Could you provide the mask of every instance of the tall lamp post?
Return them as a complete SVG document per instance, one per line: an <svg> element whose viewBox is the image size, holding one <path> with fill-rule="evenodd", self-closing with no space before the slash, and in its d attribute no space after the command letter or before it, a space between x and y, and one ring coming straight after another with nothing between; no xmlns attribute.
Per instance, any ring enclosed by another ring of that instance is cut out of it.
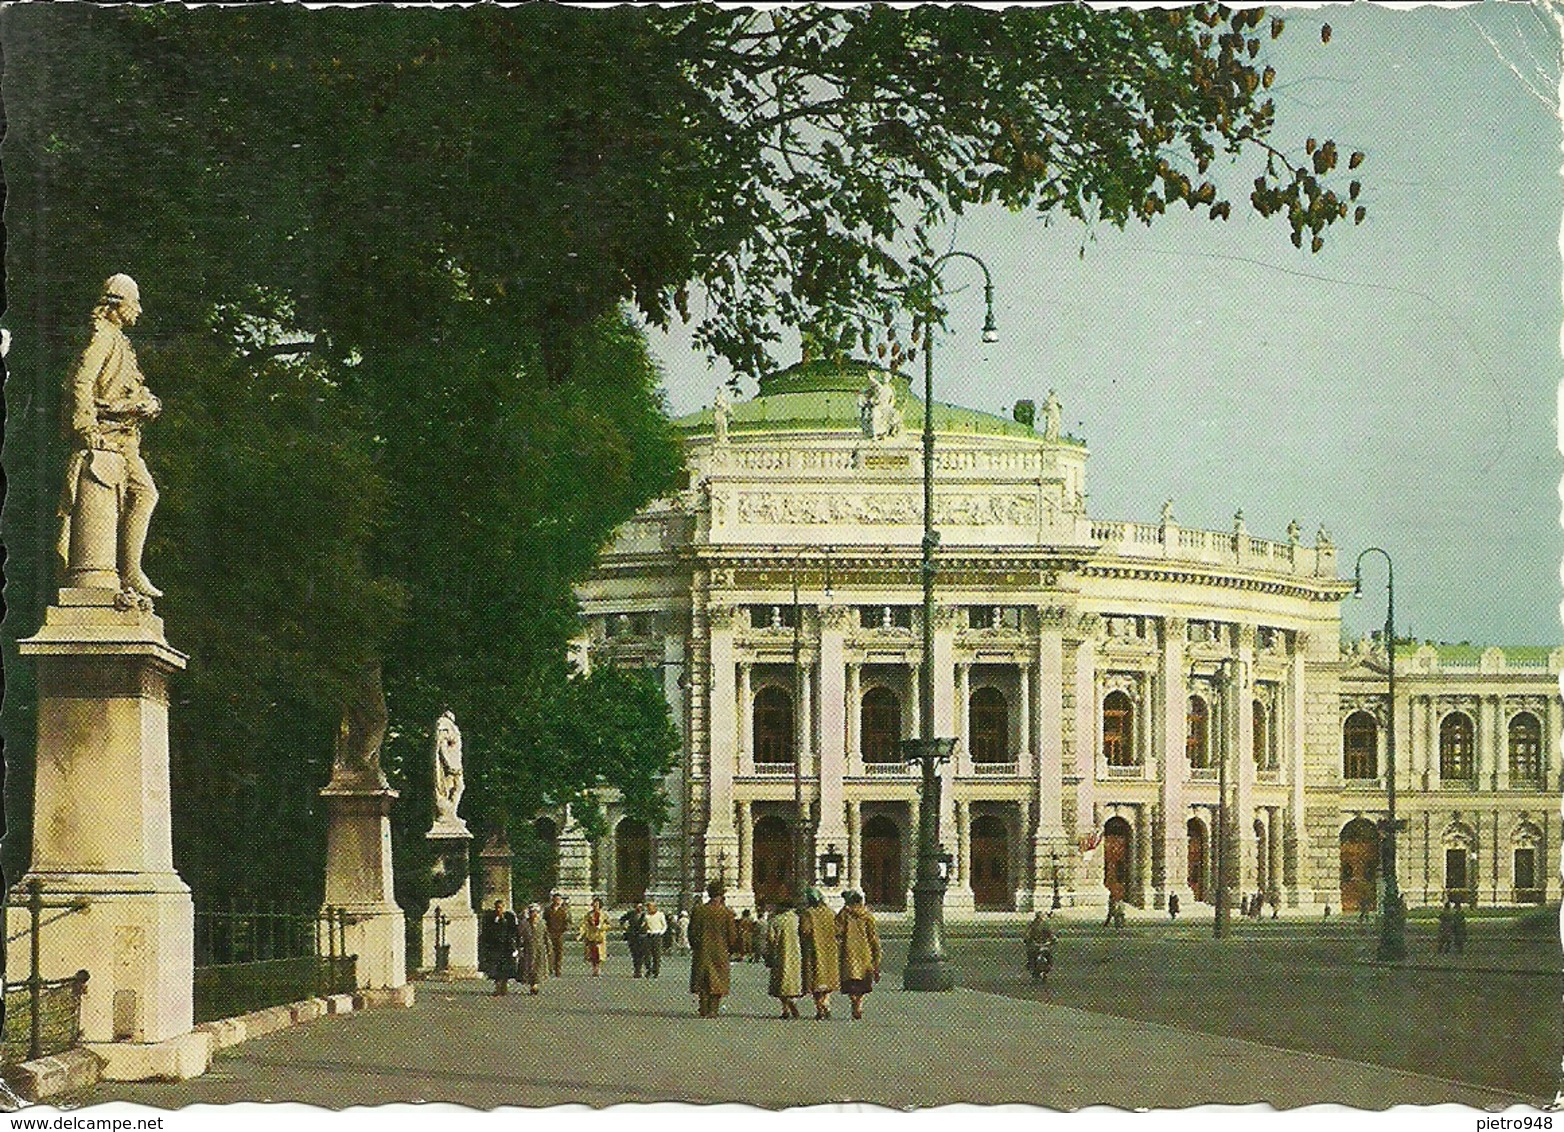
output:
<svg viewBox="0 0 1564 1132"><path fill-rule="evenodd" d="M924 318L923 465L924 522L921 565L923 599L922 662L919 672L919 730L917 739L902 741L908 762L921 764L922 777L919 810L918 866L914 889L914 921L903 988L914 991L950 990L954 984L943 947L943 901L947 883L940 869L939 815L940 799L939 764L949 759L955 739L935 737L933 651L935 551L939 537L934 528L933 336L932 302L939 268L956 257L971 260L982 270L985 282L986 316L981 338L985 343L999 340L994 318L992 277L986 264L972 253L956 251L941 255L929 265L926 278L929 305Z"/></svg>
<svg viewBox="0 0 1564 1132"><path fill-rule="evenodd" d="M1387 820L1384 824L1381 844L1384 893L1377 958L1383 961L1398 961L1406 958L1405 927L1405 912L1399 889L1397 870L1396 837L1399 827L1396 811L1395 645L1393 564L1389 553L1376 546L1363 550L1356 561L1354 597L1362 597L1362 566L1364 558L1370 554L1377 554L1384 558L1387 568L1387 607L1384 634L1387 656Z"/></svg>
<svg viewBox="0 0 1564 1132"><path fill-rule="evenodd" d="M1217 748L1218 760L1218 801L1216 809L1215 867L1215 905L1213 931L1216 938L1227 937L1230 927L1230 910L1227 884L1230 865L1229 824L1227 780L1228 742L1228 712L1234 697L1228 686L1233 673L1231 662L1223 660L1219 666L1217 674L1218 734Z"/></svg>
<svg viewBox="0 0 1564 1132"><path fill-rule="evenodd" d="M802 658L802 621L799 591L798 570L802 556L802 551L794 556L790 569L793 626L792 655L793 666L795 755L794 760L794 787L795 817L793 825L793 868L799 895L815 880L814 857L803 833L808 819L804 801L802 760L809 747L809 731L803 727L805 697L807 690L804 685L804 668ZM825 547L825 596L829 600L832 592L830 547Z"/></svg>

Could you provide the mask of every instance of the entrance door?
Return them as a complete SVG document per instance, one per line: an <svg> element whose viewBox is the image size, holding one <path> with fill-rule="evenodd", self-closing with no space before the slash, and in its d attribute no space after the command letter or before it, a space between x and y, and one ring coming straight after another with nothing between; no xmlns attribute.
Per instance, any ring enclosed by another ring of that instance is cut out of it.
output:
<svg viewBox="0 0 1564 1132"><path fill-rule="evenodd" d="M905 907L905 885L903 877L901 857L901 832L893 820L883 815L877 815L864 824L862 836L862 863L864 894L867 904L873 908L899 910Z"/></svg>
<svg viewBox="0 0 1564 1132"><path fill-rule="evenodd" d="M1536 883L1536 850L1531 847L1517 847L1514 851L1514 884L1517 902L1542 902L1543 896Z"/></svg>
<svg viewBox="0 0 1564 1132"><path fill-rule="evenodd" d="M650 876L650 831L646 822L627 817L618 824L615 837L615 903L621 905L635 904L644 898Z"/></svg>
<svg viewBox="0 0 1564 1132"><path fill-rule="evenodd" d="M1193 899L1203 902L1206 898L1206 838L1204 825L1198 819L1190 819L1187 824L1187 843L1188 881Z"/></svg>
<svg viewBox="0 0 1564 1132"><path fill-rule="evenodd" d="M1448 897L1464 902L1469 900L1468 855L1464 847L1446 848L1445 857L1445 884Z"/></svg>
<svg viewBox="0 0 1564 1132"><path fill-rule="evenodd" d="M790 897L792 866L792 841L790 827L784 819L773 815L763 817L755 822L753 834L753 886L757 902L771 904L784 901Z"/></svg>
<svg viewBox="0 0 1564 1132"><path fill-rule="evenodd" d="M1104 854L1104 882L1109 891L1116 900L1124 900L1129 889L1130 838L1131 832L1128 822L1121 817L1112 817L1104 826L1103 846Z"/></svg>
<svg viewBox="0 0 1564 1132"><path fill-rule="evenodd" d="M1010 880L1008 835L1004 822L995 815L985 814L974 819L971 826L971 882L976 908L995 910L1012 910L1014 901L1014 891Z"/></svg>
<svg viewBox="0 0 1564 1132"><path fill-rule="evenodd" d="M1373 823L1363 818L1358 818L1348 824L1340 834L1341 887L1340 891L1342 913L1372 910L1376 904L1376 887L1379 865L1378 833Z"/></svg>

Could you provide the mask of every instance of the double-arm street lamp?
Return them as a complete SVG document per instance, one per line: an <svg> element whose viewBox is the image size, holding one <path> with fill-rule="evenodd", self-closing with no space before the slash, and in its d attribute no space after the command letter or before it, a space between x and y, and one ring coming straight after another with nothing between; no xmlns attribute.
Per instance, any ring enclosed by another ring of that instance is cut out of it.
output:
<svg viewBox="0 0 1564 1132"><path fill-rule="evenodd" d="M793 871L800 897L815 877L813 852L805 835L808 819L803 787L803 759L810 746L810 728L804 727L806 693L802 652L802 622L798 573L802 552L794 555L790 568L790 578L792 594L792 651L794 706L793 717L794 739L794 774ZM824 549L825 594L828 600L832 592L831 569L832 546Z"/></svg>
<svg viewBox="0 0 1564 1132"><path fill-rule="evenodd" d="M1405 912L1399 889L1397 870L1396 836L1399 828L1396 812L1395 642L1393 566L1389 553L1378 547L1370 547L1361 552L1356 563L1354 597L1362 597L1362 560L1370 554L1377 554L1384 558L1387 568L1387 605L1384 637L1387 659L1387 710L1386 771L1388 816L1382 830L1381 848L1384 883L1377 958L1383 961L1398 961L1406 958L1405 929Z"/></svg>
<svg viewBox="0 0 1564 1132"><path fill-rule="evenodd" d="M933 302L939 268L956 257L971 260L982 270L985 282L986 317L982 334L983 342L997 342L991 274L981 259L967 252L954 251L938 257L930 264L926 276L928 306L924 318L924 379L923 470L924 522L921 568L923 598L922 661L919 671L919 737L902 743L908 762L921 765L917 872L914 888L914 922L903 986L907 990L948 990L954 985L943 947L943 901L947 883L940 869L939 815L940 799L939 764L949 759L955 739L935 737L933 651L935 551L939 538L934 528L933 335Z"/></svg>

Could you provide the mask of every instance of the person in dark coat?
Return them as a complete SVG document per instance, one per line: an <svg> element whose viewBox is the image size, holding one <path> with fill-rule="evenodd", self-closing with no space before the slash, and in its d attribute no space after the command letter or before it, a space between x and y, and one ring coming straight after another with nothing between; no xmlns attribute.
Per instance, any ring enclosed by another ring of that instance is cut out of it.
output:
<svg viewBox="0 0 1564 1132"><path fill-rule="evenodd" d="M1447 899L1441 908L1438 917L1438 927L1436 951L1441 954L1448 953L1452 947L1454 915L1453 910L1453 901Z"/></svg>
<svg viewBox="0 0 1564 1132"><path fill-rule="evenodd" d="M724 900L724 887L721 881L714 879L707 886L708 900L694 909L689 918L688 933L692 954L690 982L690 992L698 996L698 1008L700 1017L717 1017L721 1000L730 990L730 957L739 947L737 921Z"/></svg>
<svg viewBox="0 0 1564 1132"><path fill-rule="evenodd" d="M508 982L518 977L518 960L520 945L520 928L515 914L505 909L503 900L495 900L493 910L486 914L480 926L479 941L480 971L495 982L494 995L505 995L508 991Z"/></svg>
<svg viewBox="0 0 1564 1132"><path fill-rule="evenodd" d="M1176 921L1178 915L1180 910L1180 901L1177 893L1168 894L1167 903L1167 907L1170 917L1170 921Z"/></svg>
<svg viewBox="0 0 1564 1132"><path fill-rule="evenodd" d="M1466 916L1463 901L1455 901L1452 926L1452 942L1456 953L1464 953L1464 948L1467 936Z"/></svg>
<svg viewBox="0 0 1564 1132"><path fill-rule="evenodd" d="M648 965L647 953L648 937L645 903L637 903L634 907L621 916L619 921L625 932L626 940L633 964L633 978L641 978L644 970Z"/></svg>

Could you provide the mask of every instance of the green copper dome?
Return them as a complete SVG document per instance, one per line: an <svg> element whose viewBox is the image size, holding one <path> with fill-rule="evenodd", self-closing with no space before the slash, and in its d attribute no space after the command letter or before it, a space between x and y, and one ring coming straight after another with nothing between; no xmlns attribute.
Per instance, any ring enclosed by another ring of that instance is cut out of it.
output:
<svg viewBox="0 0 1564 1132"><path fill-rule="evenodd" d="M861 428L859 398L873 374L890 374L906 431L921 432L924 402L911 392L908 376L861 361L831 362L810 360L760 378L760 392L750 400L733 402L729 416L729 434L771 431L857 431ZM960 433L1042 439L1042 434L1031 427L1001 416L937 401L934 405L934 428L937 433ZM713 426L713 410L709 408L677 419L674 426L687 434L709 433ZM1081 444L1073 438L1063 438L1066 443Z"/></svg>

